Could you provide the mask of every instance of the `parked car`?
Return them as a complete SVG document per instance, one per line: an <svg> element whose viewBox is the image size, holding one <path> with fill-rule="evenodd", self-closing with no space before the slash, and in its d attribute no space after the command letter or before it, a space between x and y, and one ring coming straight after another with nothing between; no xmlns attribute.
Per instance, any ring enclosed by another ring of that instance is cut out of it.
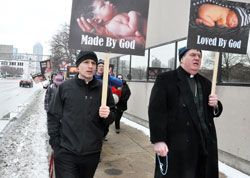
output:
<svg viewBox="0 0 250 178"><path fill-rule="evenodd" d="M31 79L21 79L19 83L20 88L21 87L25 87L29 86L30 88L33 87L33 80Z"/></svg>

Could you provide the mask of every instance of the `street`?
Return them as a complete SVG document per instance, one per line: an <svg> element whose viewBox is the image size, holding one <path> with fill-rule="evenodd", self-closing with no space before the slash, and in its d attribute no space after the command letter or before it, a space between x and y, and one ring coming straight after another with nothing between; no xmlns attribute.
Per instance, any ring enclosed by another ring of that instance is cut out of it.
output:
<svg viewBox="0 0 250 178"><path fill-rule="evenodd" d="M27 87L19 87L19 79L1 79L0 82L0 97L1 105L0 114L0 118L2 118L2 117L10 112L14 112L14 111L18 110L18 106L21 106L27 104L25 103L29 103L29 100L34 93L36 91L42 87L42 85L41 83L37 84L34 83L34 87L31 88Z"/></svg>

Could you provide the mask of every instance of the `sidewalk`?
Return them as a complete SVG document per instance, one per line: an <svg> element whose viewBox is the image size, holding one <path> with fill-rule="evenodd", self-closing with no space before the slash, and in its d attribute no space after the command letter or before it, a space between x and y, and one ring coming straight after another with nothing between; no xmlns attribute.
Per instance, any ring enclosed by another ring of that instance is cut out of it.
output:
<svg viewBox="0 0 250 178"><path fill-rule="evenodd" d="M95 178L154 178L155 155L153 149L153 145L149 142L149 137L139 130L130 126L126 125L121 121L121 132L118 134L115 133L114 124L111 125L109 129L110 129L108 136L108 141L104 141L103 150L101 156L101 162L98 166L95 176ZM220 173L220 178L226 178L225 175Z"/></svg>
<svg viewBox="0 0 250 178"><path fill-rule="evenodd" d="M126 125L121 122L121 129L119 134L116 134L114 130L114 124L110 125L110 130L108 136L108 141L104 141L103 150L101 156L101 162L99 165L94 178L119 178L153 178L154 172L154 157L153 148L150 142L148 137L143 132L131 127Z"/></svg>

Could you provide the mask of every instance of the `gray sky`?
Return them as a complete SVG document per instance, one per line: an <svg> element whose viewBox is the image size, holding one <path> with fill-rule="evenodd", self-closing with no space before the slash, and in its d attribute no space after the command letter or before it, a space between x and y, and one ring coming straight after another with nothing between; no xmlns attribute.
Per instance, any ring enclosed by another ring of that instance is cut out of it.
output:
<svg viewBox="0 0 250 178"><path fill-rule="evenodd" d="M44 54L50 54L49 49L49 42L54 34L60 29L62 24L66 23L70 23L71 12L72 0L0 0L0 44L12 45L17 48L19 53L33 53L33 45L38 42L42 43L44 50Z"/></svg>

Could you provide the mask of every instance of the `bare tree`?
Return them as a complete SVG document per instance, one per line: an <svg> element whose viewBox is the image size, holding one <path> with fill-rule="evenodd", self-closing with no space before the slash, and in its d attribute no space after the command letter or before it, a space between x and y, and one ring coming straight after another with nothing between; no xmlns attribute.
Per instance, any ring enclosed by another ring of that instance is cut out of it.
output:
<svg viewBox="0 0 250 178"><path fill-rule="evenodd" d="M222 53L222 61L223 59L222 66L222 74L225 81L228 82L231 80L230 77L231 76L233 76L232 69L238 68L246 66L248 67L250 65L246 63L249 63L249 54L245 55L240 54L226 53ZM235 74L235 69L234 72Z"/></svg>
<svg viewBox="0 0 250 178"><path fill-rule="evenodd" d="M237 60L234 58L236 57L232 55L234 54L228 53L222 53L222 60L223 58L222 67L222 73L225 79L225 81L229 81L229 79L231 68L232 67L234 62L233 61Z"/></svg>
<svg viewBox="0 0 250 178"><path fill-rule="evenodd" d="M131 71L132 78L135 79L141 80L146 79L146 67L139 66L141 67L132 68Z"/></svg>
<svg viewBox="0 0 250 178"><path fill-rule="evenodd" d="M75 62L76 57L78 53L78 50L71 49L70 50L68 46L69 36L69 29L70 29L68 24L64 24L60 30L59 29L58 33L53 36L51 41L50 43L52 56L51 54L51 60L53 67L53 71L55 71L58 69L60 61L65 61L71 63Z"/></svg>

